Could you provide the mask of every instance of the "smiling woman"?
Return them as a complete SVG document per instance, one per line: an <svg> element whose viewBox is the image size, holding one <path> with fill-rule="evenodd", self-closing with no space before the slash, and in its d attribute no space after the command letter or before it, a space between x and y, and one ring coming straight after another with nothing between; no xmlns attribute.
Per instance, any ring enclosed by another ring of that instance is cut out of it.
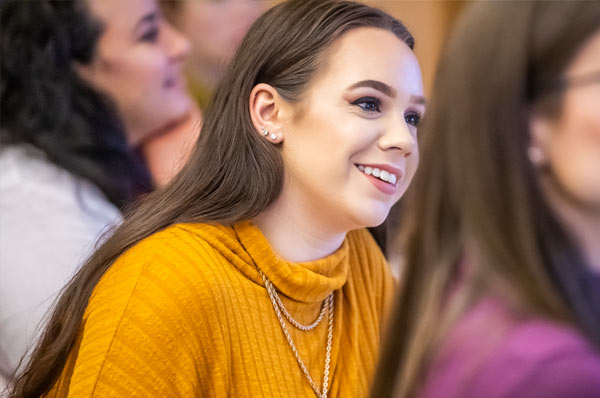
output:
<svg viewBox="0 0 600 398"><path fill-rule="evenodd" d="M418 163L417 127L424 108L420 70L412 50L414 39L401 23L376 8L349 1L327 0L290 0L266 12L250 29L208 107L198 145L184 169L166 188L151 195L96 252L66 289L26 371L19 378L13 396L22 397L46 393L50 396L294 396L366 396L379 352L380 333L393 292L393 280L380 250L364 227L380 224L409 185Z"/></svg>
<svg viewBox="0 0 600 398"><path fill-rule="evenodd" d="M164 20L156 0L86 0L89 10L95 17L104 22L104 30L98 41L96 55L90 63L78 65L77 69L80 75L90 84L113 99L123 119L129 143L136 147L151 136L171 127L187 116L191 108L191 99L185 91L185 81L181 71L182 63L189 50L189 42Z"/></svg>
<svg viewBox="0 0 600 398"><path fill-rule="evenodd" d="M330 253L340 245L347 231L367 226L376 226L384 221L392 205L402 196L411 180L418 164L417 125L424 110L422 103L422 85L419 65L411 49L390 31L365 27L350 31L330 46L323 56L323 62L304 93L300 104L287 102L280 97L275 89L265 84L257 85L252 92L250 99L250 113L256 128L264 128L278 136L273 142L282 143L281 152L287 176L282 193L275 203L256 218L256 222L276 250L286 257L300 261L308 261L316 248L322 256ZM290 244L290 232L285 226L304 232L305 239ZM381 172L393 176L394 182L383 181ZM383 60L381 54L388 54Z"/></svg>

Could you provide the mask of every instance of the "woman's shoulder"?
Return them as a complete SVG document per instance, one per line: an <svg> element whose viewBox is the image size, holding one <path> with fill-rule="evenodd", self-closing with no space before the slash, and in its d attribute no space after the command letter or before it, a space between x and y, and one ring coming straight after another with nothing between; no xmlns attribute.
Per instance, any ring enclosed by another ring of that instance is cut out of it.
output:
<svg viewBox="0 0 600 398"><path fill-rule="evenodd" d="M82 222L95 223L112 222L120 218L120 212L113 204L109 202L99 188L93 184L52 163L42 151L30 145L19 144L7 146L0 149L0 190L3 209L9 209L14 213L18 213L21 208L25 214L30 210L51 213L61 213L63 217L74 219L78 217Z"/></svg>
<svg viewBox="0 0 600 398"><path fill-rule="evenodd" d="M8 188L15 189L23 189L36 190L42 192L47 192L46 185L57 186L72 185L75 179L72 174L52 163L41 150L33 146L24 144L4 146L0 150L0 172L2 176L0 187L4 190Z"/></svg>
<svg viewBox="0 0 600 398"><path fill-rule="evenodd" d="M544 319L533 319L517 324L507 336L504 342L494 356L482 370L477 386L483 389L490 386L499 376L504 375L504 382L498 389L501 397L560 397L585 398L600 397L600 353L574 328Z"/></svg>
<svg viewBox="0 0 600 398"><path fill-rule="evenodd" d="M13 278L15 297L19 297L25 279L30 292L37 292L32 297L45 297L56 293L93 249L96 240L122 219L119 210L109 202L95 186L79 179L68 172L51 163L41 151L29 145L13 145L0 148L0 247L0 271L4 278ZM23 279L22 276L29 272L32 277Z"/></svg>
<svg viewBox="0 0 600 398"><path fill-rule="evenodd" d="M465 398L485 396L491 398L526 397L567 397L583 398L600 396L600 353L573 327L545 319L537 318L520 319L515 317L502 302L494 300L483 300L461 318L447 336L431 369L423 397L434 397L442 391L446 392L448 397L458 397Z"/></svg>
<svg viewBox="0 0 600 398"><path fill-rule="evenodd" d="M200 292L205 292L218 287L220 281L233 267L228 266L227 245L232 238L228 227L205 224L175 224L155 233L140 241L117 258L101 279L94 292L94 299L100 298L99 303L105 304L112 296L137 295L142 294L164 298L172 304L171 296L162 294L167 291L181 296L184 302Z"/></svg>
<svg viewBox="0 0 600 398"><path fill-rule="evenodd" d="M227 293L225 271L220 271L221 266L217 249L196 233L200 231L226 235L224 228L200 225L173 225L142 240L118 258L101 278L88 302L83 321L80 340L70 359L74 372L69 381L72 395L88 396L89 380L99 380L104 385L117 382L132 386L149 371L167 383L182 377L182 384L174 387L186 389L180 396L193 395L192 391L196 382L197 362L206 347L221 342L221 307ZM166 387L149 384L143 395L165 395L150 392L153 388ZM124 374L121 368L134 369Z"/></svg>
<svg viewBox="0 0 600 398"><path fill-rule="evenodd" d="M195 224L189 223L180 223L171 225L146 237L125 252L116 262L122 264L134 264L147 267L154 264L160 266L183 262L192 262L197 264L215 261L215 256L227 254L234 246L239 245L232 228L216 224L199 223Z"/></svg>
<svg viewBox="0 0 600 398"><path fill-rule="evenodd" d="M103 325L104 330L121 330L124 323L133 323L154 329L144 331L149 335L169 329L173 325L178 324L186 330L191 331L187 326L204 322L207 315L222 298L227 293L223 281L227 276L227 263L209 242L196 234L197 230L210 230L216 235L226 235L224 228L201 224L192 226L176 224L153 234L138 243L117 258L101 278L90 297L84 318L85 324L90 325L87 333L94 333L95 325Z"/></svg>

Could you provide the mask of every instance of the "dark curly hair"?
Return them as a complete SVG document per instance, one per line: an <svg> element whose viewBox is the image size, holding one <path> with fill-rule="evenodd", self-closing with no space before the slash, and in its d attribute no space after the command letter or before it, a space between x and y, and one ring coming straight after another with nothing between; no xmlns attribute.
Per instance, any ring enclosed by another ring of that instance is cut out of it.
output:
<svg viewBox="0 0 600 398"><path fill-rule="evenodd" d="M141 158L128 146L123 126L111 101L96 91L76 73L75 64L87 64L93 59L97 42L103 30L102 24L90 15L82 0L38 0L34 1L4 0L0 5L0 77L0 120L2 145L28 143L42 150L51 162L66 170L95 184L113 204L120 208L151 188L150 174Z"/></svg>

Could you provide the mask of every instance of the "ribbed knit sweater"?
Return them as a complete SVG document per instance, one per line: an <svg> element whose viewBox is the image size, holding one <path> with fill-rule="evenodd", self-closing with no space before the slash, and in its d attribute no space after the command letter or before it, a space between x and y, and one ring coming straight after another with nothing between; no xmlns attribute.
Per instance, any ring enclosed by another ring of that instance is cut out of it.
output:
<svg viewBox="0 0 600 398"><path fill-rule="evenodd" d="M363 397L367 395L379 352L381 324L392 296L393 280L380 250L366 230L350 231L339 250L324 259L303 263L287 262L275 253L260 230L249 221L229 227L200 224L179 224L146 238L119 258L100 280L89 301L78 338L60 378L48 395L52 397L138 397L315 397L314 393L302 372L282 331L280 324L256 266L260 267L276 288L289 312L300 322L308 324L316 319L324 299L333 291L335 303L330 375L330 397ZM323 376L328 326L326 317L313 331L301 331L287 324L293 340L312 377L320 388Z"/></svg>

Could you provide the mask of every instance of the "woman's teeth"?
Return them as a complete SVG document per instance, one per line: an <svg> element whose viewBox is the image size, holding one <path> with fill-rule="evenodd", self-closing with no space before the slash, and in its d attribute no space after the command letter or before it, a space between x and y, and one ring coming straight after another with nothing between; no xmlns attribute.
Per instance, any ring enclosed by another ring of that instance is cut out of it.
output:
<svg viewBox="0 0 600 398"><path fill-rule="evenodd" d="M388 172L389 171L382 170L378 168L373 168L368 166L358 165L358 169L364 173L380 179L381 180L389 183L395 186L397 179L396 175Z"/></svg>

